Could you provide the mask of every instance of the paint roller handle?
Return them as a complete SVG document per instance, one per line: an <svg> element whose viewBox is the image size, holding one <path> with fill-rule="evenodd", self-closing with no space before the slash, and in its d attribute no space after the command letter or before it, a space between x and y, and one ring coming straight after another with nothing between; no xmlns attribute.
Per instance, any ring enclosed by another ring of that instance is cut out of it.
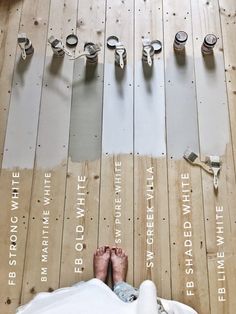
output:
<svg viewBox="0 0 236 314"><path fill-rule="evenodd" d="M212 168L213 172L213 177L214 175L213 179L214 189L217 190L218 190L219 180L218 176L219 174L220 168Z"/></svg>
<svg viewBox="0 0 236 314"><path fill-rule="evenodd" d="M27 59L26 58L25 44L23 45L24 44L19 44L21 51L21 55L23 60Z"/></svg>
<svg viewBox="0 0 236 314"><path fill-rule="evenodd" d="M119 64L122 69L124 68L124 62L123 58L124 50L122 49L117 49L117 53L119 56Z"/></svg>
<svg viewBox="0 0 236 314"><path fill-rule="evenodd" d="M147 46L144 48L147 54L147 62L150 67L152 66L152 59L150 55L151 49L151 47Z"/></svg>

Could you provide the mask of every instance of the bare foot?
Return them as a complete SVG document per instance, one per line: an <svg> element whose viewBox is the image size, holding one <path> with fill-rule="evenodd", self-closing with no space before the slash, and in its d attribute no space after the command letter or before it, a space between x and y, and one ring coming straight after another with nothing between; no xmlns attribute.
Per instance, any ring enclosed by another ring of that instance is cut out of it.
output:
<svg viewBox="0 0 236 314"><path fill-rule="evenodd" d="M112 248L111 250L111 254L112 270L113 284L127 280L126 279L127 272L128 266L128 257L122 248Z"/></svg>
<svg viewBox="0 0 236 314"><path fill-rule="evenodd" d="M94 274L95 278L102 280L104 282L106 281L108 270L109 263L111 252L110 253L110 248L106 246L105 246L98 248L94 254L93 264L94 268Z"/></svg>

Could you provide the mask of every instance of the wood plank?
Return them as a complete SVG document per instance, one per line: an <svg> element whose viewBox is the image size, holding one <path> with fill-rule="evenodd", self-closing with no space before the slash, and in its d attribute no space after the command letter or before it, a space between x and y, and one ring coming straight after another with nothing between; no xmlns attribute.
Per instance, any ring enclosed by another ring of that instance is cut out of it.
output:
<svg viewBox="0 0 236 314"><path fill-rule="evenodd" d="M209 282L211 306L211 313L233 313L235 310L235 299L232 292L235 290L236 280L232 275L235 271L235 249L234 242L236 233L235 220L235 207L236 201L235 178L232 150L230 131L225 76L225 70L223 54L222 38L218 2L214 1L207 3L192 1L193 28L195 63L196 80L199 120L201 154L205 156L214 155L220 156L222 161L222 169L220 173L218 194L214 192L211 177L203 173L203 188L206 225L206 236L209 271ZM201 43L204 37L208 33L212 33L219 37L219 39L213 55L205 56L201 56ZM197 22L202 27L196 27Z"/></svg>
<svg viewBox="0 0 236 314"><path fill-rule="evenodd" d="M192 306L200 313L234 313L236 306L233 293L236 287L235 270L235 242L236 200L235 179L236 143L235 120L236 48L235 39L236 7L235 0L183 1L179 2L170 0L142 1L83 0L63 1L50 0L42 1L0 0L0 102L0 168L3 160L3 168L0 179L0 264L0 313L14 313L17 304L29 301L38 291L48 291L93 277L92 254L97 245L111 244L124 247L129 255L128 281L138 286L143 279L150 278L157 284L159 296L176 299ZM99 43L102 49L97 67L86 67L84 58L72 62L66 58L52 58L51 48L46 46L49 11L50 15L49 33L64 39L71 32L77 32L79 38L78 53L83 51L84 43L88 41ZM181 158L187 146L203 158L207 155L220 155L222 160L218 194L214 193L212 177ZM152 72L142 66L142 35L163 41L164 51L155 57ZM114 64L114 51L107 49L105 39L110 35L117 35L126 46L128 53L127 69L122 73ZM23 63L17 48L17 32L26 32L32 40L35 50L34 55ZM41 272L43 218L46 223L48 217L42 215L44 209L50 212L50 233L45 250L49 252L45 269ZM215 33L219 38L213 57L202 58L201 45L206 33ZM173 52L174 35L179 30L186 30L189 35L185 56ZM147 244L148 237L147 210L149 205L154 207L154 243ZM147 253L154 252L153 267L147 267ZM50 205L43 204L48 184L50 185ZM165 91L167 128L165 136Z"/></svg>
<svg viewBox="0 0 236 314"><path fill-rule="evenodd" d="M134 237L135 241L134 254L134 282L137 287L144 279L150 279L154 281L158 289L158 295L167 298L171 298L170 275L170 258L169 225L166 152L165 111L164 63L164 57L162 52L154 57L153 64L151 68L146 64L142 62L142 38L159 39L163 43L162 6L162 1L144 2L140 0L135 2L135 54L134 101L135 105L134 124L134 151L135 155L134 172Z"/></svg>
<svg viewBox="0 0 236 314"><path fill-rule="evenodd" d="M184 152L187 147L199 154L198 119L197 114L194 69L193 51L191 29L192 31L191 10L189 1L181 1L181 5L176 1L164 0L164 28L165 52L166 97L168 172L170 217L171 259L172 298L178 300L191 306L200 313L209 313L208 273L206 259L206 249L204 223L202 193L200 168L193 167L182 158ZM173 45L175 34L179 31L186 31L189 37L186 47L185 52L174 52Z"/></svg>
<svg viewBox="0 0 236 314"><path fill-rule="evenodd" d="M78 281L91 279L93 276L93 253L97 247L98 237L99 188L100 186L100 165L101 143L102 115L103 79L104 38L105 18L105 5L104 1L84 0L80 0L78 10L78 28L77 30L79 38L78 52L82 52L85 42L91 42L101 45L101 50L98 55L98 64L95 65L87 64L84 58L76 60L74 68L73 89L70 129L68 172L66 191L65 217L61 266L60 286L67 286Z"/></svg>
<svg viewBox="0 0 236 314"><path fill-rule="evenodd" d="M24 61L21 59L19 49L14 69L12 90L5 144L0 182L0 199L2 200L0 206L0 229L1 235L0 239L1 261L0 259L2 284L0 288L1 302L2 307L0 309L2 313L10 313L19 303L22 283L23 269L27 230L31 193L31 189L36 143L39 110L40 102L45 49L46 41L49 6L49 1L37 1L33 2L25 0L23 6L22 11L20 32L26 32L29 37L32 41L35 49L35 54Z"/></svg>
<svg viewBox="0 0 236 314"><path fill-rule="evenodd" d="M222 38L224 51L223 51L225 63L226 81L228 96L229 111L230 117L231 132L233 151L235 168L236 166L236 134L235 130L236 126L235 127L236 115L236 62L235 58L236 52L236 42L233 40L236 28L236 14L235 16L236 8L236 4L234 0L225 1L221 0L219 1L221 17L222 34Z"/></svg>
<svg viewBox="0 0 236 314"><path fill-rule="evenodd" d="M32 190L31 209L29 223L27 244L21 302L26 304L37 293L43 291L51 291L59 287L60 266L64 209L65 190L69 136L70 114L71 104L72 88L73 68L74 62L66 56L63 58L54 55L49 44L46 53L46 59L44 69L43 85L37 143L36 158ZM76 27L77 13L77 2L76 0L65 3L52 0L50 6L49 29L48 38L52 35L65 41L66 36Z"/></svg>
<svg viewBox="0 0 236 314"><path fill-rule="evenodd" d="M22 5L22 1L15 0L11 1L6 1L2 0L0 3L0 87L1 85L0 94L0 172L1 170L2 160L3 156L4 144L8 114L10 101L12 81L16 52L17 40L17 35L18 33L21 14Z"/></svg>
<svg viewBox="0 0 236 314"><path fill-rule="evenodd" d="M100 200L99 235L99 245L112 245L121 246L129 255L129 267L127 279L131 284L133 281L133 5L134 1L117 1L107 0L106 30L106 37L113 35L117 36L124 45L127 51L127 63L123 70L114 64L114 50L106 48L105 53L104 78L103 126L102 141L101 187Z"/></svg>

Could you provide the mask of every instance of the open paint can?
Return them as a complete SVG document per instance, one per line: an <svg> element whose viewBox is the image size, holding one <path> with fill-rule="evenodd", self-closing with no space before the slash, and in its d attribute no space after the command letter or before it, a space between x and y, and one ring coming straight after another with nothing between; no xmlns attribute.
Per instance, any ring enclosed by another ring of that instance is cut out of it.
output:
<svg viewBox="0 0 236 314"><path fill-rule="evenodd" d="M25 60L26 58L26 56L32 55L34 53L34 49L32 45L32 43L29 38L28 39L25 33L23 33L18 35L18 43L21 49L21 54L23 59Z"/></svg>
<svg viewBox="0 0 236 314"><path fill-rule="evenodd" d="M98 52L100 51L100 47L97 45L91 42L87 42L86 44L85 42L84 49L85 53L86 51L86 56L87 62L92 63L97 63L98 61Z"/></svg>
<svg viewBox="0 0 236 314"><path fill-rule="evenodd" d="M212 54L213 52L213 50L217 42L217 37L213 34L208 34L204 39L204 41L202 45L202 48L201 49L203 54L205 55Z"/></svg>
<svg viewBox="0 0 236 314"><path fill-rule="evenodd" d="M183 31L180 31L176 33L174 43L174 49L177 51L183 51L185 50L185 46L188 39L188 35L187 33Z"/></svg>
<svg viewBox="0 0 236 314"><path fill-rule="evenodd" d="M65 52L63 48L63 45L61 41L57 39L53 36L50 36L48 40L48 41L51 45L51 47L53 51L54 54L58 56L64 56Z"/></svg>

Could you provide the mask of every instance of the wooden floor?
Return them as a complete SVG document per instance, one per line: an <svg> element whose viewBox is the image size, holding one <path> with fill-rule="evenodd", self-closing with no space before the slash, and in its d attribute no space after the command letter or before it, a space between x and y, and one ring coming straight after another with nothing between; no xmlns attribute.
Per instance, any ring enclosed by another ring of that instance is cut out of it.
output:
<svg viewBox="0 0 236 314"><path fill-rule="evenodd" d="M156 283L159 296L178 300L192 306L201 314L234 314L236 307L236 185L235 181L236 139L236 0L44 0L0 0L0 195L0 314L15 313L16 306L27 302L39 291L50 291L93 277L92 255L97 246L106 244L121 246L129 253L128 282L137 286L145 279L150 278ZM82 52L85 42L99 43L101 49L97 66L88 65L83 57L74 61L54 56L46 40L52 35L63 40L71 33L77 33L79 40L77 52ZM213 189L213 176L183 160L183 153L188 147L204 160L206 156L217 155L221 157L222 167L220 172L218 193ZM106 48L106 37L116 34L127 50L127 63L124 70L114 65L114 51ZM152 68L142 63L142 41L144 37L161 40L163 44L162 52L155 55ZM17 43L18 33L26 32L34 47L34 55L22 61ZM204 58L200 52L204 36L213 32L219 38L213 55ZM185 54L175 54L173 50L174 35L181 29L189 33Z"/></svg>

